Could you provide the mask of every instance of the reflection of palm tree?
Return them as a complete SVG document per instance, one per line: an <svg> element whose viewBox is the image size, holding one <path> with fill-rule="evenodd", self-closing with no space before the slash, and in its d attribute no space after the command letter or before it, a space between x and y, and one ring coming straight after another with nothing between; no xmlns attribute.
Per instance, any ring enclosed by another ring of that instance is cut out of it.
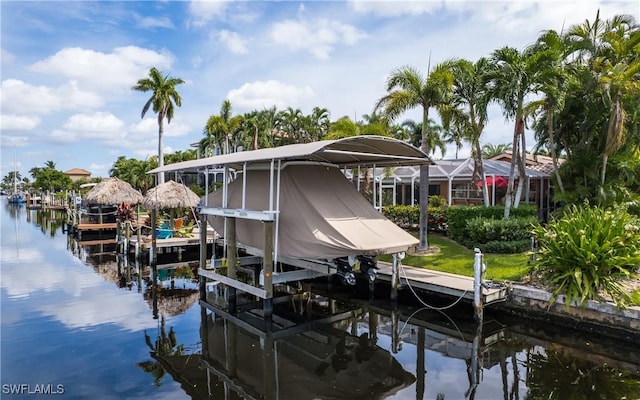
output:
<svg viewBox="0 0 640 400"><path fill-rule="evenodd" d="M184 355L184 344L178 344L174 330L172 326L167 334L166 330L165 317L161 316L158 336L153 344L152 341L146 330L144 332L145 342L150 349L152 353L161 356L180 356ZM145 372L152 374L154 378L154 386L161 386L161 380L167 372L165 370L158 361L147 360L136 364Z"/></svg>
<svg viewBox="0 0 640 400"><path fill-rule="evenodd" d="M527 385L530 391L525 399L536 399L540 398L564 400L597 398L602 399L640 399L640 381L629 372L622 371L607 365L597 365L585 360L579 360L563 352L549 350L547 354L531 354L528 358L528 373ZM557 371L563 371L560 375Z"/></svg>

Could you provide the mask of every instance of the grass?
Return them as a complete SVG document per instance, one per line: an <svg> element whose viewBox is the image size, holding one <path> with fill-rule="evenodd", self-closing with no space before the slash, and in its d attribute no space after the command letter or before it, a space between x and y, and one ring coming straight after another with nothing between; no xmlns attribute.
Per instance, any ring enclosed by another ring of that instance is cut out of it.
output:
<svg viewBox="0 0 640 400"><path fill-rule="evenodd" d="M403 265L423 268L466 276L473 276L474 252L446 237L429 233L428 240L430 246L436 246L441 250L437 253L432 255L418 256L407 255L402 261ZM485 254L484 259L486 266L485 278L498 281L519 281L526 276L529 269L528 261L529 256L526 252L517 254ZM386 255L378 258L385 261L391 261L391 255Z"/></svg>

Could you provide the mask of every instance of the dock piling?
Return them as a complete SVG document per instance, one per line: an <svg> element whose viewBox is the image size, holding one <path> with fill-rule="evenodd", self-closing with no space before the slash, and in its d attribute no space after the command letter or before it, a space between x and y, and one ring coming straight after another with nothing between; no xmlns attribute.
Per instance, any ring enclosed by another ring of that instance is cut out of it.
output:
<svg viewBox="0 0 640 400"><path fill-rule="evenodd" d="M483 275L486 268L483 259L483 255L479 248L474 249L475 254L474 259L474 282L473 286L474 290L474 296L473 300L474 310L474 316L477 321L481 321L483 312L482 287Z"/></svg>

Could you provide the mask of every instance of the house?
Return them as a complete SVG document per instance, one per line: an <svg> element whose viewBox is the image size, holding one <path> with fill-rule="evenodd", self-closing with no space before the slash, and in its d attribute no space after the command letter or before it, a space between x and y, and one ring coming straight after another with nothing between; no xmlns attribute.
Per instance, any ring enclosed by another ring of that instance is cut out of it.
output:
<svg viewBox="0 0 640 400"><path fill-rule="evenodd" d="M449 205L484 205L483 194L481 188L482 183L473 181L474 162L473 158L450 160L436 160L434 165L429 166L429 196L439 195L443 197ZM372 202L376 208L387 205L404 205L419 204L419 194L420 168L409 166L392 169L376 168L367 172L369 182L373 182L373 194ZM538 206L540 218L545 219L551 207L551 183L548 172L543 171L532 168L525 168L526 184L523 191L521 204L529 204ZM490 159L482 160L489 189L489 204L494 205L503 204L510 171L510 162ZM360 176L360 182L355 181L354 176L358 175L357 171L345 171L345 175L360 188L364 185L364 178ZM516 186L519 174L516 167Z"/></svg>
<svg viewBox="0 0 640 400"><path fill-rule="evenodd" d="M70 177L73 182L75 182L83 178L87 180L91 178L91 172L88 171L80 168L74 168L63 172Z"/></svg>

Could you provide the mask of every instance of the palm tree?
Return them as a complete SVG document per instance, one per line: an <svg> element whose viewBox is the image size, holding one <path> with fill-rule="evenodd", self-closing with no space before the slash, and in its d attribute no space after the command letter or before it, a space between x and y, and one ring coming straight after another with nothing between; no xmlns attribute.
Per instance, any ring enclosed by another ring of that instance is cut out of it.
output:
<svg viewBox="0 0 640 400"><path fill-rule="evenodd" d="M637 53L640 46L640 32L633 19L614 18L608 26L607 34L603 37L611 51L610 56L602 60L598 59L596 65L601 71L599 82L602 88L606 100L609 104L609 118L602 160L600 187L604 186L608 160L610 156L621 148L626 141L626 130L625 126L627 115L623 100L627 97L632 98L640 95L640 58Z"/></svg>
<svg viewBox="0 0 640 400"><path fill-rule="evenodd" d="M453 95L450 107L445 110L443 120L447 130L451 131L451 125L457 131L460 138L468 140L473 148L471 154L474 161L473 179L474 183L482 182L483 197L485 206L490 206L489 196L486 181L482 151L480 147L480 140L488 119L487 112L487 107L489 100L489 89L486 76L489 68L488 59L482 58L475 63L462 59L451 62L450 67L454 77Z"/></svg>
<svg viewBox="0 0 640 400"><path fill-rule="evenodd" d="M434 155L438 149L444 158L446 151L446 143L442 136L444 135L444 128L440 125L436 124L434 120L430 119L428 121L427 133L427 148L431 149L431 154ZM422 124L409 119L402 122L401 125L409 135L409 140L412 145L416 147L421 147L422 140Z"/></svg>
<svg viewBox="0 0 640 400"><path fill-rule="evenodd" d="M241 116L232 117L232 107L230 101L225 99L222 103L219 115L211 115L208 119L203 130L205 138L201 140L200 147L206 155L208 149L219 148L222 154L226 154L230 152L229 143L235 133L241 124Z"/></svg>
<svg viewBox="0 0 640 400"><path fill-rule="evenodd" d="M173 78L168 75L165 76L153 66L149 71L148 78L143 78L138 80L137 84L132 87L132 90L140 91L144 92L151 91L152 95L143 107L141 114L142 119L151 106L154 112L158 114L157 118L159 130L158 133L158 167L164 167L163 146L163 133L164 129L163 125L165 117L169 124L174 117L174 109L181 106L181 98L176 89L177 85L184 83L183 79L177 78ZM164 183L164 173L158 173L158 183Z"/></svg>
<svg viewBox="0 0 640 400"><path fill-rule="evenodd" d="M507 144L503 143L495 145L489 143L482 146L482 158L489 159L495 157L508 151L512 151L512 145L507 143Z"/></svg>
<svg viewBox="0 0 640 400"><path fill-rule="evenodd" d="M561 193L564 193L564 187L559 170L557 149L557 145L555 137L555 116L564 106L567 90L568 82L571 77L567 72L563 64L567 50L562 37L556 31L550 30L543 33L538 39L536 43L533 47L533 51L543 54L547 61L546 63L542 63L542 67L537 84L540 92L544 94L543 98L539 100L531 102L527 108L540 112L542 117L546 120L546 139L548 139L548 146L554 168L557 183Z"/></svg>
<svg viewBox="0 0 640 400"><path fill-rule="evenodd" d="M513 141L512 145L513 151L509 179L505 199L505 206L504 217L509 219L511 207L518 208L526 178L525 164L526 156L526 144L524 132L525 126L525 100L527 96L536 92L537 74L541 67L538 62L539 55L530 49L521 52L514 48L504 47L493 52L491 57L492 67L487 74L491 87L492 97L501 104L505 117L514 119ZM516 163L519 168L519 184L514 198L515 174Z"/></svg>
<svg viewBox="0 0 640 400"><path fill-rule="evenodd" d="M466 139L464 129L462 124L458 123L454 123L453 126L450 126L449 129L444 131L442 137L446 144L455 144L455 159L457 160L459 157L459 152L463 147L463 143Z"/></svg>
<svg viewBox="0 0 640 400"><path fill-rule="evenodd" d="M50 160L45 162L45 168L48 169L56 169L56 163L53 161Z"/></svg>
<svg viewBox="0 0 640 400"><path fill-rule="evenodd" d="M640 71L640 61L637 50L640 45L640 37L639 26L631 15L619 15L605 21L601 20L598 12L593 23L589 21L571 27L565 36L570 50L579 57L575 62L579 67L587 67L593 78L595 88L602 96L605 106L609 109L604 128L606 134L601 142L601 156L602 162L600 170L599 189L599 195L604 194L604 187L609 157L621 149L626 141L627 131L625 125L627 117L627 111L630 105L625 99L637 98L640 89L638 85L638 75Z"/></svg>
<svg viewBox="0 0 640 400"><path fill-rule="evenodd" d="M422 137L421 150L426 154L430 153L428 136L429 108L434 107L439 108L449 103L452 90L453 76L445 62L435 67L427 76L423 76L418 70L412 67L406 66L394 70L387 79L386 83L387 95L379 99L374 110L382 109L384 115L388 120L393 121L406 111L416 107L422 107ZM420 192L419 197L420 219L420 239L419 250L428 250L427 232L428 224L429 165L423 165L420 169Z"/></svg>
<svg viewBox="0 0 640 400"><path fill-rule="evenodd" d="M310 142L322 140L328 132L330 127L330 113L326 108L314 107L310 115L308 115L306 119L307 121L305 130L307 131L308 135L308 139Z"/></svg>

